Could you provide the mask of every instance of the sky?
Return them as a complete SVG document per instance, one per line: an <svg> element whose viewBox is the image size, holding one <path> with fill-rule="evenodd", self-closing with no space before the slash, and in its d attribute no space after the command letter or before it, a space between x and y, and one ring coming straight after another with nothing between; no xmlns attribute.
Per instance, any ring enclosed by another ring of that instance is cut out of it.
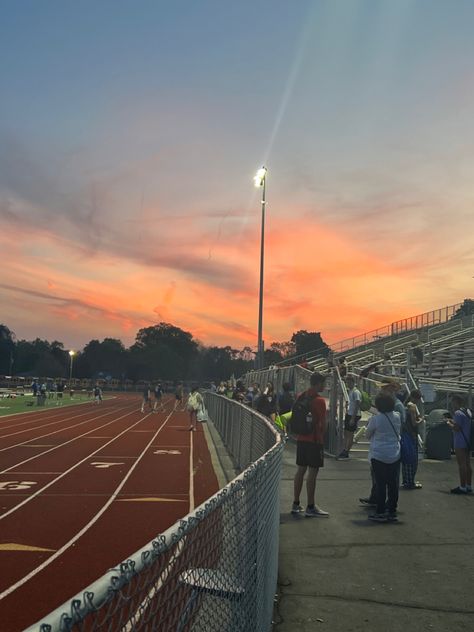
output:
<svg viewBox="0 0 474 632"><path fill-rule="evenodd" d="M325 341L334 342L412 315L460 302L473 295L474 109L474 3L470 0L174 0L0 0L0 319L21 339L61 340L67 348L82 348L90 339L119 338L129 347L139 329L165 321L188 331L204 345L257 346L261 214L261 190L254 188L253 177L260 165L267 166L266 191L263 335L266 344L289 340L297 330L320 331Z"/></svg>

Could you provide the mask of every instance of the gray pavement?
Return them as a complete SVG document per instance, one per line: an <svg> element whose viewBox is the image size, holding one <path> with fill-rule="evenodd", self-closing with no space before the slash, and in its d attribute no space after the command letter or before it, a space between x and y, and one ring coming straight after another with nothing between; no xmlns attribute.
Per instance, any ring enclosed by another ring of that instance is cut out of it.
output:
<svg viewBox="0 0 474 632"><path fill-rule="evenodd" d="M458 484L457 469L454 457L449 461L421 461L417 477L423 484L423 490L400 491L398 524L378 524L370 522L367 517L371 511L358 503L359 497L368 495L370 484L369 464L363 446L347 461L337 461L328 457L318 477L316 501L322 508L330 512L330 518L306 518L289 514L293 498L293 479L295 468L295 444L288 442L285 449L281 485L281 514L279 572L279 597L274 616L274 632L327 630L349 632L380 630L388 632L404 630L437 632L474 631L474 496L456 496L449 493L450 489ZM306 501L304 487L301 503Z"/></svg>

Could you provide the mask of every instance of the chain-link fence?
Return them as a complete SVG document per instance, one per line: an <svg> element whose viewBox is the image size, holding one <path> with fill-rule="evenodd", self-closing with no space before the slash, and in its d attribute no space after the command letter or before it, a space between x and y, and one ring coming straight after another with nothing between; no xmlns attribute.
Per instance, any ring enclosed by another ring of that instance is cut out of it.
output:
<svg viewBox="0 0 474 632"><path fill-rule="evenodd" d="M211 418L238 467L244 471L229 484L196 510L185 517L142 549L31 628L27 632L101 631L116 632L146 631L152 632L253 632L270 630L277 578L279 523L279 489L283 444L280 436L265 418L241 404L211 393L205 393L205 401Z"/></svg>

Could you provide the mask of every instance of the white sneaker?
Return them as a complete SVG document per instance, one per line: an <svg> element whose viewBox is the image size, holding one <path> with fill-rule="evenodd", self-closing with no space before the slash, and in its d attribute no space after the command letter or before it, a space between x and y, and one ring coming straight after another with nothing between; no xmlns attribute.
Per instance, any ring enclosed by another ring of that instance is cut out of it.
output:
<svg viewBox="0 0 474 632"><path fill-rule="evenodd" d="M329 517L329 513L323 510L316 505L312 508L308 508L307 506L305 513L305 517Z"/></svg>

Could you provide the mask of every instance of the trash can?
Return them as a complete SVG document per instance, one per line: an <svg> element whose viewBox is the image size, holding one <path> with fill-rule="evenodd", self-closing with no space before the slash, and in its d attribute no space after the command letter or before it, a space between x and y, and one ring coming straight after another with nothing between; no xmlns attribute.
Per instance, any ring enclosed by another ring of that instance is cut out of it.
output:
<svg viewBox="0 0 474 632"><path fill-rule="evenodd" d="M425 443L426 458L438 460L448 460L451 458L452 436L452 429L445 423L443 415L448 411L445 409L435 409L429 413L427 420L426 440Z"/></svg>

